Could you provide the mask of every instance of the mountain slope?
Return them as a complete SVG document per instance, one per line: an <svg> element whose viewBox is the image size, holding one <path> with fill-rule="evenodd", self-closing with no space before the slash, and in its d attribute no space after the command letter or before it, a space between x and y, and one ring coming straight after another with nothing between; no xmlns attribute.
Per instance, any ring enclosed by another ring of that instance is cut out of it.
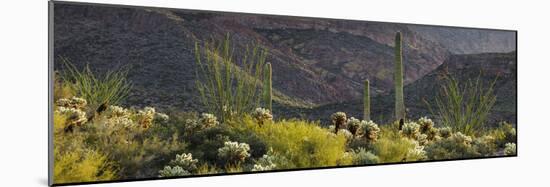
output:
<svg viewBox="0 0 550 187"><path fill-rule="evenodd" d="M502 121L506 121L516 123L517 85L517 65L515 52L510 53L491 53L467 55L453 55L439 67L420 79L404 87L405 99L405 104L408 111L407 117L415 119L424 116L431 116L430 112L424 101L432 103L440 88L444 81L443 76L450 75L463 83L469 80L475 80L479 75L481 80L486 85L495 80L494 94L497 96L497 100L490 115L488 124L491 125ZM327 124L331 114L338 111L343 111L352 116L358 117L362 116L363 107L361 99L346 102L329 104L311 109L298 111L294 110L290 110L285 115L293 117L301 117L313 120L320 119ZM394 110L394 95L392 93L378 96L371 98L371 116L376 122L385 123L391 121Z"/></svg>
<svg viewBox="0 0 550 187"><path fill-rule="evenodd" d="M391 89L392 45L395 32L399 31L403 33L406 45L404 49L405 56L405 83L412 83L441 64L448 56L448 52L437 43L424 39L403 25L339 20L281 17L258 15L144 8L116 8L104 6L89 6L62 4L56 4L54 23L54 49L56 70L62 71L58 59L65 56L79 68L89 64L93 71L100 72L122 66L130 67L129 78L134 83L134 89L125 104L139 106L150 105L162 108L172 108L201 111L194 85L194 44L212 38L223 38L227 33L231 34L235 49L243 49L252 42L257 42L266 47L270 53L267 60L273 64L273 84L279 103L297 103L304 108L359 98L362 90L361 83L364 79L372 79L373 90L380 94L388 93Z"/></svg>

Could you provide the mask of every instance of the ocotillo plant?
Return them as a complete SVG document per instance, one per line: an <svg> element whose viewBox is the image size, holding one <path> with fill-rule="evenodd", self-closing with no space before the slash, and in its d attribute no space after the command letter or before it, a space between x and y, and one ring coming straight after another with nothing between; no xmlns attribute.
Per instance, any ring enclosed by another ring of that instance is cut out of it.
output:
<svg viewBox="0 0 550 187"><path fill-rule="evenodd" d="M365 80L364 91L364 113L363 120L368 121L370 120L370 99L369 84L369 80Z"/></svg>
<svg viewBox="0 0 550 187"><path fill-rule="evenodd" d="M405 118L405 107L404 103L403 86L403 73L402 50L402 40L401 33L397 31L395 38L395 64L394 73L395 95L395 114L396 120L406 119Z"/></svg>
<svg viewBox="0 0 550 187"><path fill-rule="evenodd" d="M272 105L272 71L271 64L268 62L265 67L264 73L265 71L264 84L264 91L263 89L264 95L264 103L266 108L273 114Z"/></svg>

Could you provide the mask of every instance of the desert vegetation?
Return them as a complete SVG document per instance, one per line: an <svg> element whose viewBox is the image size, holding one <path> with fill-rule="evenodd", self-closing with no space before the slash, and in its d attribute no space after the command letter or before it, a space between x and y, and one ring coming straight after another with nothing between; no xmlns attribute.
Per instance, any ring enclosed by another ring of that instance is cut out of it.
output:
<svg viewBox="0 0 550 187"><path fill-rule="evenodd" d="M352 116L340 111L334 111L328 123L297 118L286 119L278 117L272 103L273 97L272 70L272 64L266 61L269 52L259 44L251 44L243 49L238 49L230 43L230 37L195 44L196 86L193 90L199 92L204 111L183 111L172 109L148 107L124 106L123 101L132 91L132 82L127 79L128 69L122 68L99 74L88 67L78 69L67 59L63 60L64 69L55 74L54 95L54 183L65 183L160 177L171 177L225 173L251 172L358 165L364 165L516 155L516 131L513 124L505 122L490 126L486 119L497 99L493 92L494 82L486 85L476 78L464 83L448 76L435 100L423 103L432 111L419 119L407 118L403 85L402 35L398 32L395 37L394 85L395 89L394 122L383 124L371 118L371 91L369 81L365 79L362 116ZM236 56L233 51L245 51Z"/></svg>

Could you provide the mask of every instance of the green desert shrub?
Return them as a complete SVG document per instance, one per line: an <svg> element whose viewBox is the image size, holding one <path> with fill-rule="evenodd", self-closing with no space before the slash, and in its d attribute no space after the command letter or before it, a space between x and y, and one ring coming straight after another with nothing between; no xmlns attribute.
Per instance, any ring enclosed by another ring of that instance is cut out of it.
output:
<svg viewBox="0 0 550 187"><path fill-rule="evenodd" d="M85 137L84 143L89 147L109 154L111 160L121 167L118 174L123 178L129 178L155 176L160 168L158 168L168 161L162 160L178 152L185 151L186 144L179 139L179 134L175 131L170 137L160 136L153 131L149 131L149 127L158 126L154 122L163 119L154 119L159 116L153 108L147 107L143 109L127 109L117 106L111 105L104 114L91 123L88 123L80 129L77 133Z"/></svg>
<svg viewBox="0 0 550 187"><path fill-rule="evenodd" d="M392 163L410 161L416 161L425 159L426 157L423 147L419 145L419 143L412 139L405 137L403 137L399 131L395 130L395 127L387 126L380 129L382 135L374 145L373 143L372 149L373 153L378 156L381 163Z"/></svg>
<svg viewBox="0 0 550 187"><path fill-rule="evenodd" d="M364 148L359 148L359 149L351 151L352 156L352 163L355 165L368 165L380 163L380 161L379 157L372 153L373 152L368 151Z"/></svg>
<svg viewBox="0 0 550 187"><path fill-rule="evenodd" d="M89 182L98 181L113 180L117 179L117 172L114 166L114 163L110 161L106 155L94 150L74 149L72 150L65 150L64 152L54 151L54 176L53 176L55 183Z"/></svg>
<svg viewBox="0 0 550 187"><path fill-rule="evenodd" d="M127 79L128 70L124 69L109 70L104 74L98 75L93 73L88 66L87 66L81 70L76 67L66 58L62 58L64 71L61 75L62 79L70 88L75 94L87 100L90 106L93 110L97 109L101 104L112 105L120 104L129 94L132 87L131 83Z"/></svg>
<svg viewBox="0 0 550 187"><path fill-rule="evenodd" d="M66 122L67 116L56 112L54 115L54 135L53 139L54 143L54 174L53 178L55 183L62 183L81 182L92 181L113 180L118 178L116 163L110 160L108 156L102 152L88 147L84 144L85 136L77 131L78 129L71 133L65 132Z"/></svg>
<svg viewBox="0 0 550 187"><path fill-rule="evenodd" d="M448 75L445 79L445 83L441 86L440 90L435 99L434 106L427 102L428 107L432 113L440 118L442 125L452 127L454 131L461 132L467 135L473 135L482 128L486 121L492 108L496 101L496 97L494 93L494 87L496 80L492 82L488 85L484 84L480 77L475 80L469 80L464 83Z"/></svg>
<svg viewBox="0 0 550 187"><path fill-rule="evenodd" d="M498 127L491 130L489 130L488 134L495 138L495 141L498 147L503 148L505 145L507 143L516 141L516 130L513 126L513 125L509 123L503 122L504 123L500 123Z"/></svg>
<svg viewBox="0 0 550 187"><path fill-rule="evenodd" d="M252 44L253 47L242 49L236 49L231 46L229 34L223 41L217 41L213 39L206 42L201 46L197 42L195 45L195 52L197 69L196 74L196 87L201 97L201 101L207 111L217 116L224 122L234 117L238 117L250 112L259 106L260 100L262 96L260 86L264 76L264 65L268 53L266 49L256 44ZM233 54L234 51L242 53L237 54Z"/></svg>
<svg viewBox="0 0 550 187"><path fill-rule="evenodd" d="M447 138L443 138L439 140L433 142L426 146L425 149L430 160L439 160L452 159L469 158L476 157L480 156L480 155L472 144L473 144L473 140L471 136L465 135L460 132L456 132L451 135Z"/></svg>
<svg viewBox="0 0 550 187"><path fill-rule="evenodd" d="M54 101L56 101L62 98L70 98L74 96L75 96L75 92L76 91L72 90L71 86L63 81L62 78L60 78L61 75L57 72L55 72L54 76L53 87L53 91Z"/></svg>
<svg viewBox="0 0 550 187"><path fill-rule="evenodd" d="M265 124L260 127L252 117L246 116L240 121L232 125L235 130L244 133L254 134L265 143L267 147L271 147L274 153L280 158L275 163L279 169L284 169L301 168L318 167L335 166L344 155L346 148L346 138L342 135L336 135L318 126L318 124L300 120L286 120Z"/></svg>

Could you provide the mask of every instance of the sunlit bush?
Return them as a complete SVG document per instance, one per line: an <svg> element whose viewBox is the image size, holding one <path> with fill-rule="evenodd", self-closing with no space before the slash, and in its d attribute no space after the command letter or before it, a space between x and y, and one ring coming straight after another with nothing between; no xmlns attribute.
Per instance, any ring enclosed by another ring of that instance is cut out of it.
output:
<svg viewBox="0 0 550 187"><path fill-rule="evenodd" d="M452 134L452 129L449 127L443 127L439 129L439 135L443 138L447 138L451 136Z"/></svg>
<svg viewBox="0 0 550 187"><path fill-rule="evenodd" d="M405 122L403 126L401 132L403 136L413 139L416 139L420 134L420 126L418 123L414 122Z"/></svg>
<svg viewBox="0 0 550 187"><path fill-rule="evenodd" d="M497 151L497 146L495 142L495 138L489 135L484 135L486 136L479 137L474 139L473 144L474 149L482 156L493 156Z"/></svg>
<svg viewBox="0 0 550 187"><path fill-rule="evenodd" d="M517 153L517 148L515 143L506 143L505 145L504 154L507 155L516 155Z"/></svg>
<svg viewBox="0 0 550 187"><path fill-rule="evenodd" d="M456 132L458 133L453 133L450 137L441 139L433 142L426 146L425 149L427 153L429 159L433 160L450 159L468 158L475 157L479 156L479 154L472 145L472 141L473 141L471 137L463 134L460 132Z"/></svg>
<svg viewBox="0 0 550 187"><path fill-rule="evenodd" d="M381 137L372 146L371 150L373 154L377 155L381 163L393 163L411 161L416 161L424 159L423 155L414 153L420 153L420 148L418 142L408 137L404 137L402 132L396 129L398 124L394 124L392 125L382 126L380 131Z"/></svg>
<svg viewBox="0 0 550 187"><path fill-rule="evenodd" d="M181 176L192 175L188 171L183 169L182 167L178 166L170 167L172 166L165 166L164 169L159 171L159 177L170 177Z"/></svg>
<svg viewBox="0 0 550 187"><path fill-rule="evenodd" d="M267 122L271 122L273 118L273 117L269 109L260 108L256 108L251 114L254 119L260 124L263 124Z"/></svg>
<svg viewBox="0 0 550 187"><path fill-rule="evenodd" d="M275 154L274 156L273 150L271 150L266 154L261 157L262 158L257 159L251 170L252 171L263 171L272 170L276 169L277 165L274 163L279 159Z"/></svg>
<svg viewBox="0 0 550 187"><path fill-rule="evenodd" d="M332 126L333 124L335 128L335 132L336 134L339 129L343 129L347 128L346 126L347 118L346 114L343 112L336 112L331 115Z"/></svg>
<svg viewBox="0 0 550 187"><path fill-rule="evenodd" d="M497 146L503 148L505 145L507 143L516 141L516 130L513 126L513 125L509 123L503 122L504 123L500 123L498 127L490 131L489 134L490 135L495 138L495 143L496 141Z"/></svg>
<svg viewBox="0 0 550 187"><path fill-rule="evenodd" d="M111 161L109 161L107 156L95 150L86 150L78 148L78 149L65 150L64 152L56 151L54 153L54 177L55 183L87 182L97 181L112 180L116 179L116 171Z"/></svg>
<svg viewBox="0 0 550 187"><path fill-rule="evenodd" d="M228 142L224 142L224 146L218 149L218 156L222 159L227 161L230 163L241 163L245 161L245 159L249 157L250 146L248 144L244 143L235 142L227 141Z"/></svg>
<svg viewBox="0 0 550 187"><path fill-rule="evenodd" d="M181 167L187 171L192 172L196 171L197 169L198 160L193 158L191 153L185 154L187 153L183 153L181 154L177 154L175 159L170 161L170 165L176 166L180 166Z"/></svg>
<svg viewBox="0 0 550 187"><path fill-rule="evenodd" d="M305 121L298 120L280 121L259 126L256 124L255 120L250 117L245 117L240 121L232 125L235 130L243 134L255 134L261 141L265 143L267 147L271 147L273 151L280 159L274 161L278 168L283 169L303 168L318 167L335 166L342 157L346 149L346 138L342 135L336 135L320 127L316 124Z"/></svg>

